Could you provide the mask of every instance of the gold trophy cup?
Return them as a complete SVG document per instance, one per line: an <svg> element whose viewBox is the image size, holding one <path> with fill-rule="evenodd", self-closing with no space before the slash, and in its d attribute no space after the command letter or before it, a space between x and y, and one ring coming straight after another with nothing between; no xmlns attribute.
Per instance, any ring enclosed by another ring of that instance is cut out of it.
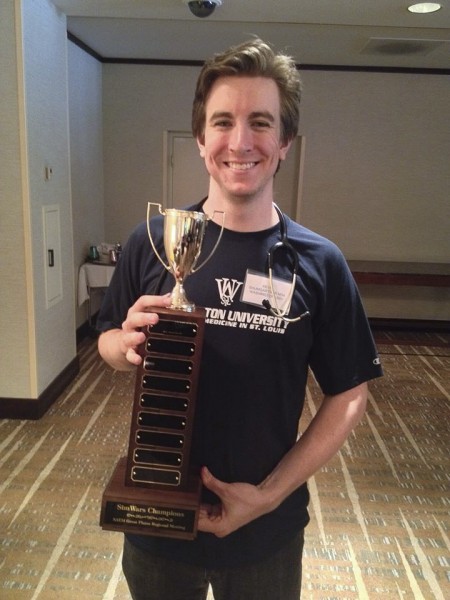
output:
<svg viewBox="0 0 450 600"><path fill-rule="evenodd" d="M189 275L198 271L213 255L221 239L224 226L224 213L222 213L222 227L216 243L208 257L197 267L197 262L200 255L204 234L207 223L211 218L202 212L166 208L164 212L160 204L148 203L147 216L147 224L148 234L153 250L161 263L175 277L175 286L172 291L172 300L171 309L193 312L196 306L186 298L183 282ZM168 262L166 264L156 249L150 230L150 206L158 206L160 212L164 217L164 247ZM219 211L214 211L212 218Z"/></svg>

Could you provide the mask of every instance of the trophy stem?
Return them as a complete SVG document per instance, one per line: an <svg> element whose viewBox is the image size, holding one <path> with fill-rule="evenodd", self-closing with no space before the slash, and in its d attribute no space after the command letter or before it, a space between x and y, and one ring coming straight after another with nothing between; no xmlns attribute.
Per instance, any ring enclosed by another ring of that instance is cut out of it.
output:
<svg viewBox="0 0 450 600"><path fill-rule="evenodd" d="M190 302L187 298L183 285L182 281L177 280L175 286L172 291L171 295L172 299L172 302L170 306L171 309L182 310L186 312L193 312L196 308L194 303Z"/></svg>

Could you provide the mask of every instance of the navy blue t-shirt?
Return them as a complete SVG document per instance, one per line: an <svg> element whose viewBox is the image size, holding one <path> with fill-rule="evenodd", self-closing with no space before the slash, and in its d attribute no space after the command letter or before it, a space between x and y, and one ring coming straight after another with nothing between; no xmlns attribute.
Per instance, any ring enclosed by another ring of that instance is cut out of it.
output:
<svg viewBox="0 0 450 600"><path fill-rule="evenodd" d="M242 302L247 272L267 273L267 255L270 248L281 239L279 225L260 232L244 233L225 229L217 251L203 267L186 279L185 287L188 298L206 309L206 326L196 410L191 462L200 466L206 465L215 476L227 482L239 481L258 484L265 479L297 440L299 419L303 408L308 369L312 370L324 394L331 395L340 393L382 374L372 337L356 286L342 254L334 244L286 217L289 241L298 253L300 264L289 316L295 317L309 310L310 316L294 323L288 323L270 314L264 307ZM224 538L200 532L194 542L146 536L127 535L132 542L140 547L175 559L203 565L207 568L240 565L270 557L308 523L308 491L306 483L289 496L278 508ZM173 288L174 280L155 257L144 222L136 228L125 247L106 295L97 323L100 331L121 327L130 306L143 294L166 293ZM283 251L276 252L273 276L291 281L292 265ZM207 227L199 264L210 254L221 228L211 221ZM161 216L151 221L152 235L159 253L164 257ZM205 502L214 500L210 492L204 490Z"/></svg>

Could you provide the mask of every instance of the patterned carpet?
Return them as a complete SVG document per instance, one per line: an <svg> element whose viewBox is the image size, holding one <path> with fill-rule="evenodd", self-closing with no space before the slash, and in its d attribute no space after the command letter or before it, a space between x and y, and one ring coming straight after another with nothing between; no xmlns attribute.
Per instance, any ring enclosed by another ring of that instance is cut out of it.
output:
<svg viewBox="0 0 450 600"><path fill-rule="evenodd" d="M450 338L446 335L379 334L377 338L386 376L372 383L367 415L338 455L310 481L312 521L306 533L302 600L384 599L441 600L450 598L449 479ZM101 495L118 458L126 453L134 375L114 372L100 362L93 340L85 340L80 347L81 373L40 422L0 420L0 600L13 600L130 600L120 567L122 534L102 531L98 524ZM320 403L319 390L311 377L305 411L300 428L304 429Z"/></svg>

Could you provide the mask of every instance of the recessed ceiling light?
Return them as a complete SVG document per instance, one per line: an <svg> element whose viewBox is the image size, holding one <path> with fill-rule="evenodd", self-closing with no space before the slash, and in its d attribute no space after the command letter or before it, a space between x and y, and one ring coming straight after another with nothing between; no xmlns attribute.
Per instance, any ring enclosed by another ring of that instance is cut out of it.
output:
<svg viewBox="0 0 450 600"><path fill-rule="evenodd" d="M408 6L408 10L413 13L427 13L434 12L441 9L442 5L438 3L428 2L422 2L424 3L419 3Z"/></svg>

